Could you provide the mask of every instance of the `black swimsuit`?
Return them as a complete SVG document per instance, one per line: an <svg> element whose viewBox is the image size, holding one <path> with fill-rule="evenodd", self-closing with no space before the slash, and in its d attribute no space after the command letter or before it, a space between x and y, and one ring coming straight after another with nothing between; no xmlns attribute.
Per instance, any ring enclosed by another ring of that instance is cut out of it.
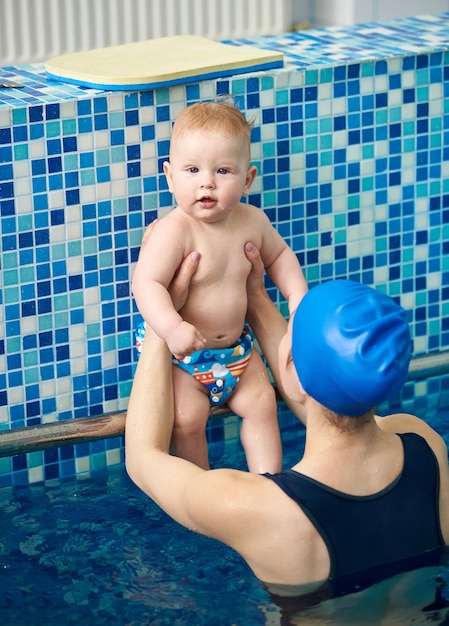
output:
<svg viewBox="0 0 449 626"><path fill-rule="evenodd" d="M425 440L416 434L399 434L404 446L404 465L400 476L386 488L376 494L365 496L349 495L331 488L294 470L289 470L273 475L265 474L299 505L323 539L329 552L331 565L329 579L337 595L365 587L379 580L401 572L425 565L435 564L435 559L439 558L444 541L439 524L439 469L435 455Z"/></svg>

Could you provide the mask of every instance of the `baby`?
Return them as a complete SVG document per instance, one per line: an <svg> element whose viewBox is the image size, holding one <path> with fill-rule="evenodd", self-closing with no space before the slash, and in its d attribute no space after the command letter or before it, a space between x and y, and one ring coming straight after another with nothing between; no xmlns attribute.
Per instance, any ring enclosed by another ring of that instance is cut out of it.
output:
<svg viewBox="0 0 449 626"><path fill-rule="evenodd" d="M273 227L262 210L240 200L248 195L258 169L250 164L250 143L251 125L234 104L225 101L197 103L186 108L178 116L173 127L169 159L163 166L170 192L176 199L177 207L156 223L146 243L142 246L132 281L133 294L142 317L167 344L173 356L173 375L175 410L175 421L171 445L172 453L194 462L205 469L209 467L206 428L211 406L226 405L242 419L240 435L249 470L258 473L279 471L283 462L275 395L264 364L252 341L245 319L247 307L246 281L252 266L244 254L244 244L250 240L260 251L267 273L286 299L291 315L307 290L307 285L296 256ZM167 288L184 257L193 250L200 253L199 267L193 278L187 300L179 311L175 310Z"/></svg>

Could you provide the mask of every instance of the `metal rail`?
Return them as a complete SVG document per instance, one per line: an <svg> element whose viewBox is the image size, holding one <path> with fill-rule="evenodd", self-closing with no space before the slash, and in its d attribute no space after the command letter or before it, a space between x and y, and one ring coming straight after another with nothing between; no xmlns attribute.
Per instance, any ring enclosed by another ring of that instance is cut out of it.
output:
<svg viewBox="0 0 449 626"><path fill-rule="evenodd" d="M122 411L93 417L77 418L22 428L15 428L0 432L0 457L4 457L61 446L89 442L101 439L118 437L124 434L126 416L126 412ZM230 413L227 407L213 409L211 416Z"/></svg>
<svg viewBox="0 0 449 626"><path fill-rule="evenodd" d="M0 432L0 458L28 452L43 450L47 448L88 442L100 439L117 437L124 434L126 411L121 411L94 417L77 418L30 427L18 428ZM415 380L443 374L449 372L449 351L416 357L412 359L409 370L409 380ZM211 416L229 414L229 409L225 406L211 410Z"/></svg>

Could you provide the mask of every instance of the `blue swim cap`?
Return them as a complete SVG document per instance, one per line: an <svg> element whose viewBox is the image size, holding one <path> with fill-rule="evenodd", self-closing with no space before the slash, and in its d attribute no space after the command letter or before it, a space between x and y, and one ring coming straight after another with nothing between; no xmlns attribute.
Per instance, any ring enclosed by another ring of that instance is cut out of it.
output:
<svg viewBox="0 0 449 626"><path fill-rule="evenodd" d="M332 280L313 288L305 295L294 314L292 336L292 357L298 376L305 391L322 405L339 414L349 416L359 416L399 393L406 380L411 352L411 339L405 311L388 296L360 283L348 280Z"/></svg>

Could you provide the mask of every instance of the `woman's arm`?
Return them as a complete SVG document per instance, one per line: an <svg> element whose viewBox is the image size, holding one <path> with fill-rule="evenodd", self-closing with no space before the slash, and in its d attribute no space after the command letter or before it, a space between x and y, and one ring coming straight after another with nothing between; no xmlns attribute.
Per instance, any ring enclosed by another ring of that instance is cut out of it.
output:
<svg viewBox="0 0 449 626"><path fill-rule="evenodd" d="M278 554L278 547L290 554L293 539L284 541L285 533L279 531L284 522L282 511L286 497L273 483L261 475L227 468L205 470L188 461L169 454L168 449L174 419L171 358L165 343L149 329L145 337L134 380L127 413L125 434L126 468L131 479L145 493L170 517L188 529L223 542L238 552L259 579L277 582L277 576L285 577L284 566L281 573L272 554ZM287 524L287 533L291 525Z"/></svg>
<svg viewBox="0 0 449 626"><path fill-rule="evenodd" d="M154 479L166 464L167 460L175 466L179 463L185 464L189 471L202 471L186 461L169 456L168 452L173 428L174 416L172 372L172 360L166 344L148 327L136 371L128 405L125 432L126 468L131 478L142 490L159 503L162 496L158 493L163 481ZM176 310L182 308L188 296L189 287L200 261L200 253L193 251L185 257L169 287L169 292ZM151 224L145 233L142 243L143 250L155 225ZM185 520L179 519L181 524Z"/></svg>
<svg viewBox="0 0 449 626"><path fill-rule="evenodd" d="M308 290L308 287L299 261L296 255L279 233L273 226L265 214L258 209L257 216L260 224L260 228L262 235L262 244L259 251L265 271L279 291L288 302L289 314L292 315L302 298ZM257 246L256 242L251 242Z"/></svg>
<svg viewBox="0 0 449 626"><path fill-rule="evenodd" d="M277 257L270 267L265 268L267 274L286 299L288 303L288 307L290 316L294 313L301 300L308 290L307 284L303 274L302 269L293 250L286 245Z"/></svg>
<svg viewBox="0 0 449 626"><path fill-rule="evenodd" d="M245 252L248 259L252 264L252 269L247 282L248 304L247 319L256 337L273 375L278 390L283 400L300 420L305 424L305 413L302 405L290 399L285 392L280 375L278 355L278 350L281 339L287 332L287 321L279 311L269 296L263 284L264 267L258 250L252 243L248 242L245 247Z"/></svg>
<svg viewBox="0 0 449 626"><path fill-rule="evenodd" d="M206 512L201 504L205 499L199 497L202 488L196 479L206 474L205 470L186 460L169 454L169 448L174 422L174 406L171 356L166 344L151 329L147 328L133 383L127 411L125 430L125 455L126 469L130 477L137 486L160 506L165 512L179 523L189 528L196 526L199 532L204 532L200 525L203 518L207 519ZM198 498L198 506L192 506L192 501Z"/></svg>

